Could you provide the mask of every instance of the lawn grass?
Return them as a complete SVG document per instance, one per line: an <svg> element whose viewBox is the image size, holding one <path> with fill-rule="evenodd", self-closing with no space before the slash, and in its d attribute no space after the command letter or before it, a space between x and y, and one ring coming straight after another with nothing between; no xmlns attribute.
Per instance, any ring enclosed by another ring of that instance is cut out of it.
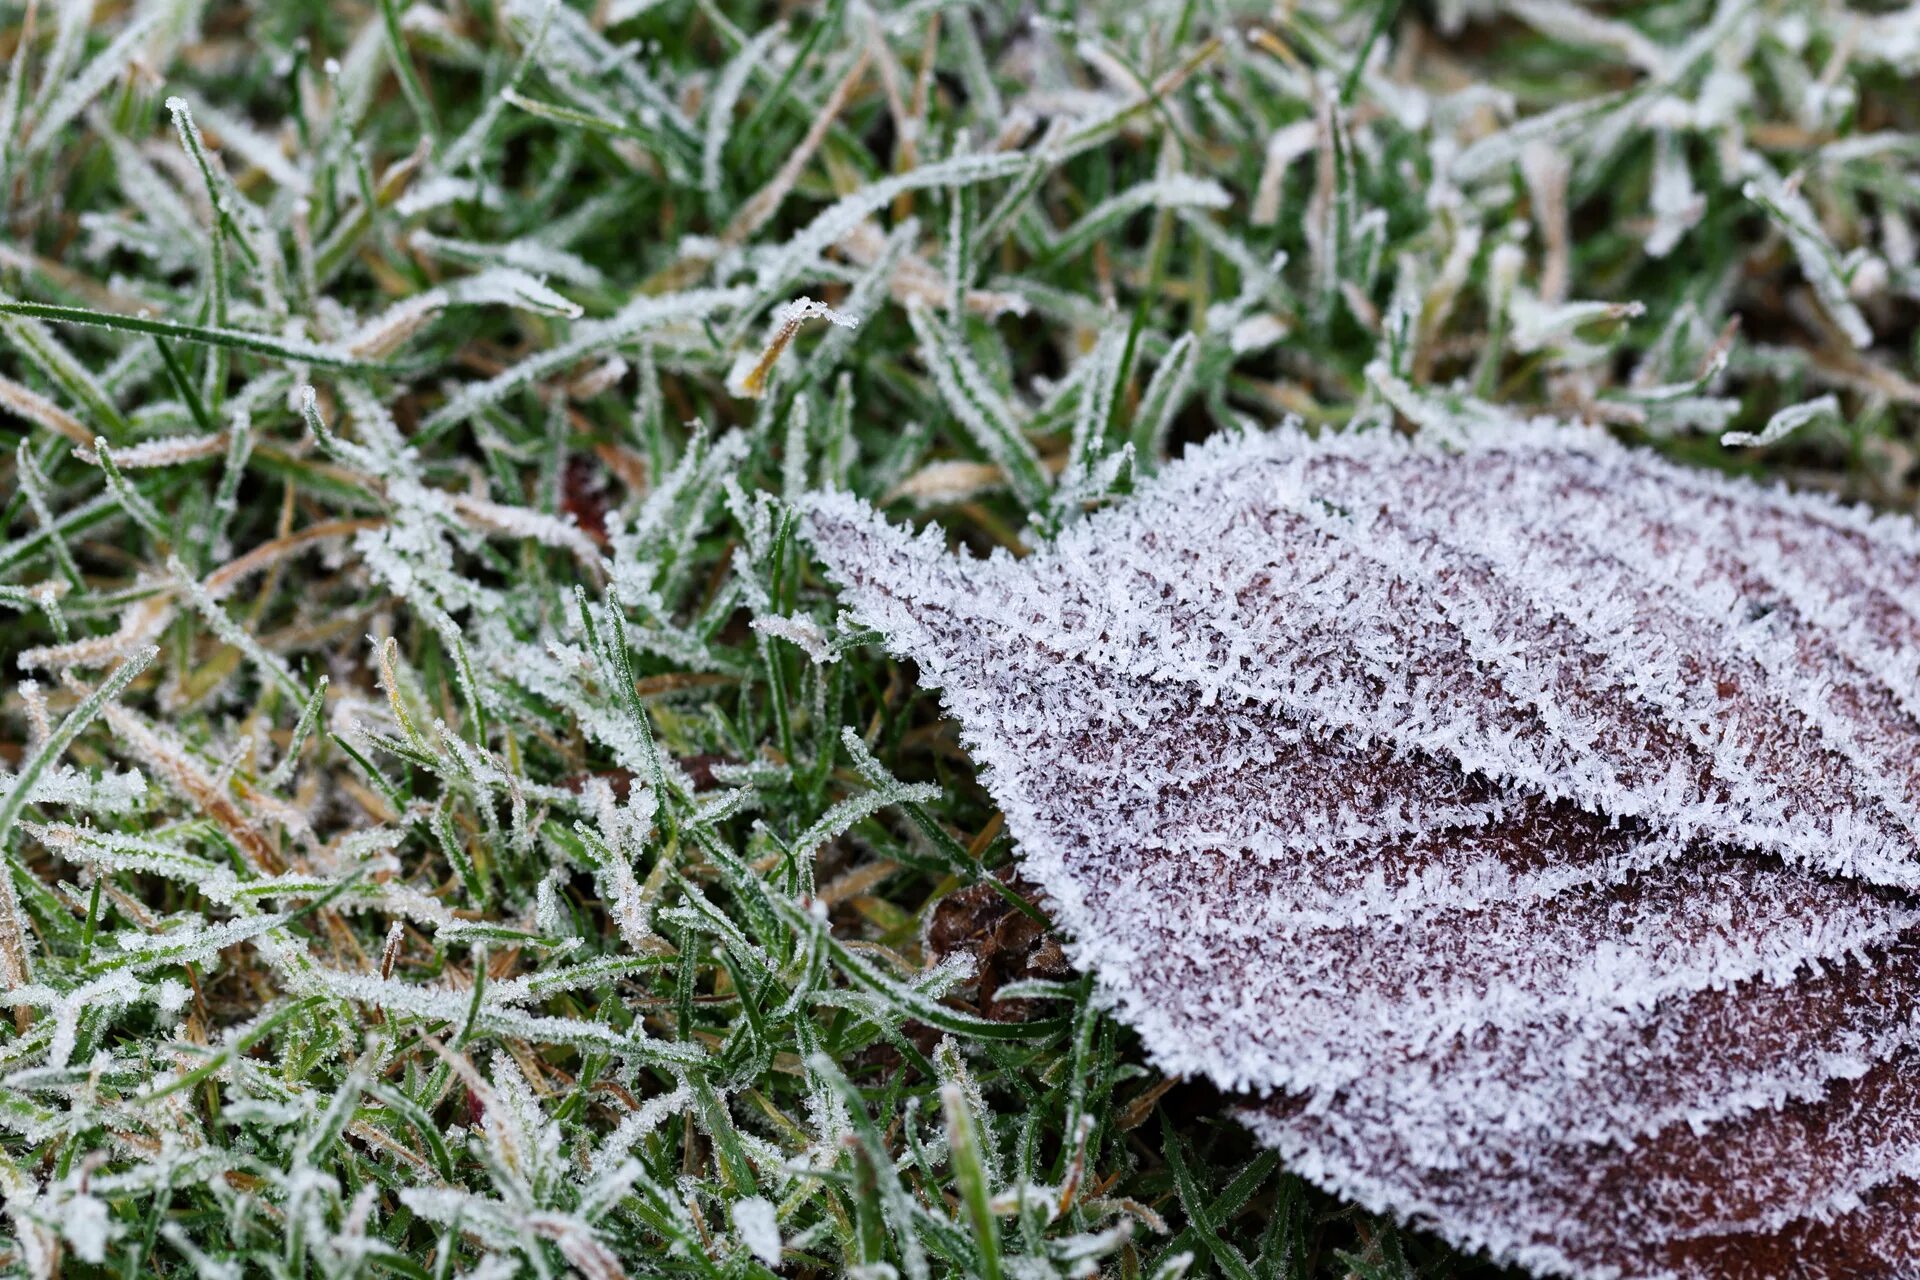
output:
<svg viewBox="0 0 1920 1280"><path fill-rule="evenodd" d="M1244 422L1441 430L1489 402L1599 421L1680 458L1912 503L1918 18L1815 4L1420 4L744 5L695 1L0 1L0 852L0 978L12 1016L0 1030L0 1269L24 1275L549 1276L1432 1276L1484 1265L1313 1191L1256 1149L1210 1090L1162 1078L1051 945L988 796L935 700L839 612L797 533L794 499L833 486L937 519L955 540L1018 550L1117 496L1182 444Z"/></svg>

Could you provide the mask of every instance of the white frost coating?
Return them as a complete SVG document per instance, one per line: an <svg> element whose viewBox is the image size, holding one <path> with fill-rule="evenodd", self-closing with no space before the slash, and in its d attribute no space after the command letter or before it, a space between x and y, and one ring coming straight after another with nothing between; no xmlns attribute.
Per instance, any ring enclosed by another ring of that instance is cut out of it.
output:
<svg viewBox="0 0 1920 1280"><path fill-rule="evenodd" d="M107 1250L116 1233L106 1203L91 1195L80 1192L59 1206L55 1218L62 1234L82 1261L97 1264L104 1262Z"/></svg>
<svg viewBox="0 0 1920 1280"><path fill-rule="evenodd" d="M734 1225L743 1242L754 1256L769 1267L777 1267L780 1263L782 1244L776 1208L770 1201L760 1196L754 1196L733 1202L730 1211Z"/></svg>
<svg viewBox="0 0 1920 1280"><path fill-rule="evenodd" d="M1648 232L1645 247L1650 256L1660 258L1669 254L1691 228L1705 215L1706 199L1694 187L1684 154L1669 129L1656 133L1654 169L1649 200L1653 223Z"/></svg>
<svg viewBox="0 0 1920 1280"><path fill-rule="evenodd" d="M224 454L229 438L223 433L218 434L165 437L114 451L112 455L115 465L124 471L172 466ZM76 454L91 465L98 465L98 456L90 446L82 446L75 449Z"/></svg>
<svg viewBox="0 0 1920 1280"><path fill-rule="evenodd" d="M838 656L820 625L812 619L799 615L764 615L753 619L749 625L757 632L787 640L801 649L815 662L824 664L838 661Z"/></svg>
<svg viewBox="0 0 1920 1280"><path fill-rule="evenodd" d="M1759 433L1727 432L1720 437L1721 444L1728 447L1745 446L1762 447L1776 443L1801 427L1815 421L1840 419L1841 411L1838 397L1828 393L1813 400L1785 407L1774 413Z"/></svg>
<svg viewBox="0 0 1920 1280"><path fill-rule="evenodd" d="M921 356L945 404L990 460L1003 471L1026 506L1041 507L1047 502L1049 485L1036 450L1022 432L1013 406L998 391L967 349L925 307L915 304L906 309Z"/></svg>
<svg viewBox="0 0 1920 1280"><path fill-rule="evenodd" d="M759 65L766 60L769 51L786 33L785 22L773 22L757 34L738 55L728 63L712 93L707 109L702 151L701 184L704 190L717 196L722 188L724 147L730 135L733 116L750 77Z"/></svg>
<svg viewBox="0 0 1920 1280"><path fill-rule="evenodd" d="M40 805L64 805L102 816L120 815L131 811L144 801L147 791L146 777L138 771L106 772L96 779L69 763L43 774L36 780L28 802ZM6 796L17 782L13 775L0 772L0 797Z"/></svg>
<svg viewBox="0 0 1920 1280"><path fill-rule="evenodd" d="M1313 153L1317 145L1318 137L1315 121L1300 120L1278 129L1270 136L1265 149L1265 159L1249 219L1254 226L1271 226L1278 220L1283 186L1287 173L1295 161Z"/></svg>
<svg viewBox="0 0 1920 1280"><path fill-rule="evenodd" d="M634 1145L653 1132L670 1117L684 1111L691 1104L692 1096L686 1085L682 1084L669 1093L655 1096L627 1114L607 1137L592 1160L595 1171L611 1170L621 1165Z"/></svg>
<svg viewBox="0 0 1920 1280"><path fill-rule="evenodd" d="M597 565L600 560L598 549L570 516L554 516L528 508L503 504L465 494L453 493L446 497L454 509L480 526L508 536L530 540L568 551L587 565Z"/></svg>
<svg viewBox="0 0 1920 1280"><path fill-rule="evenodd" d="M1802 1256L1815 1277L1920 1264L1920 798L1920 534L1911 523L1677 467L1586 430L1488 412L1412 442L1385 432L1311 438L1295 429L1217 439L1021 561L950 555L936 529L915 538L844 494L813 498L806 529L856 614L939 688L1074 952L1163 1068L1262 1096L1243 1117L1303 1175L1522 1266L1577 1276L1761 1274Z"/></svg>
<svg viewBox="0 0 1920 1280"><path fill-rule="evenodd" d="M1228 340L1229 348L1237 357L1264 350L1284 340L1290 332L1289 324L1272 314L1262 312L1240 321L1231 328Z"/></svg>

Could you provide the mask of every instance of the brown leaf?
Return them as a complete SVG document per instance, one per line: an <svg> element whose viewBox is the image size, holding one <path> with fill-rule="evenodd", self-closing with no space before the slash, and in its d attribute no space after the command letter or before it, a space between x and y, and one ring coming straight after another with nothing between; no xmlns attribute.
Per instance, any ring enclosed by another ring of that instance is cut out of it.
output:
<svg viewBox="0 0 1920 1280"><path fill-rule="evenodd" d="M938 901L929 916L924 940L929 960L937 963L963 951L975 958L979 1009L984 1016L999 1021L1020 1021L1034 1014L1034 1002L1018 998L1000 1000L995 995L1007 983L1034 978L1060 979L1070 973L1063 947L1037 919L1014 906L999 887L984 881L955 890ZM1016 879L1005 882L1010 890L1032 904L1039 897L1038 887Z"/></svg>
<svg viewBox="0 0 1920 1280"><path fill-rule="evenodd" d="M560 507L597 546L604 548L609 545L606 523L611 504L605 471L583 455L575 454L568 457L562 476Z"/></svg>
<svg viewBox="0 0 1920 1280"><path fill-rule="evenodd" d="M1229 436L1200 449L1120 508L1093 516L1025 559L956 557L840 496L816 501L809 531L857 615L939 687L1070 947L1163 1069L1253 1094L1241 1116L1298 1171L1325 1187L1541 1273L1848 1276L1920 1267L1920 769L1920 535L1911 524L1673 466L1582 429L1498 421L1436 442L1381 434Z"/></svg>

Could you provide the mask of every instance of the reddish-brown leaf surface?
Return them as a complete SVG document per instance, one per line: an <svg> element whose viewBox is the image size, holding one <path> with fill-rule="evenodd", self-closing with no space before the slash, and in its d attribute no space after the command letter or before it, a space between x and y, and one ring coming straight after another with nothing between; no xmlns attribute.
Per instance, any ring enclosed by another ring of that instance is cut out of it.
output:
<svg viewBox="0 0 1920 1280"><path fill-rule="evenodd" d="M1037 978L1060 979L1070 975L1064 949L1037 918L1017 908L1005 894L1010 891L1030 901L1036 894L1033 886L1017 881L1003 889L985 882L963 887L938 899L927 922L924 941L929 960L937 963L962 952L975 958L978 1005L983 1015L996 1020L1017 1021L1032 1014L1034 1002L1016 997L1000 998L1000 989L1008 983Z"/></svg>
<svg viewBox="0 0 1920 1280"><path fill-rule="evenodd" d="M1291 430L1212 441L1118 508L1092 516L1023 560L950 555L936 530L916 539L849 497L817 501L810 535L856 615L939 687L1079 965L1090 970L1160 1066L1248 1094L1243 1120L1302 1173L1333 1190L1534 1270L1572 1275L1849 1276L1920 1268L1920 768L1920 534L1908 523L1683 469L1571 427L1510 423L1435 442L1364 433L1314 440Z"/></svg>

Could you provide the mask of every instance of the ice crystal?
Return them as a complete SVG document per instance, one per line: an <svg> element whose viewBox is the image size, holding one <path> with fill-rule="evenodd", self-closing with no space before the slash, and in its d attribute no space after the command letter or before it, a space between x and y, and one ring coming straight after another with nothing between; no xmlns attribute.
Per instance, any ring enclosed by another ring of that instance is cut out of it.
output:
<svg viewBox="0 0 1920 1280"><path fill-rule="evenodd" d="M808 531L855 613L940 689L1083 965L1165 1068L1251 1094L1242 1118L1295 1168L1323 1185L1529 1267L1574 1275L1775 1273L1794 1259L1811 1276L1920 1260L1916 1143L1920 790L1909 764L1920 737L1920 532L1910 523L1676 466L1587 429L1492 414L1411 440L1380 430L1311 437L1296 428L1216 437L1123 504L1074 525L1028 558L950 556L935 529L915 538L844 494L814 499Z"/></svg>
<svg viewBox="0 0 1920 1280"><path fill-rule="evenodd" d="M779 1267L781 1254L781 1239L776 1208L763 1197L750 1197L734 1203L731 1210L733 1221L742 1241L753 1255L768 1267Z"/></svg>

